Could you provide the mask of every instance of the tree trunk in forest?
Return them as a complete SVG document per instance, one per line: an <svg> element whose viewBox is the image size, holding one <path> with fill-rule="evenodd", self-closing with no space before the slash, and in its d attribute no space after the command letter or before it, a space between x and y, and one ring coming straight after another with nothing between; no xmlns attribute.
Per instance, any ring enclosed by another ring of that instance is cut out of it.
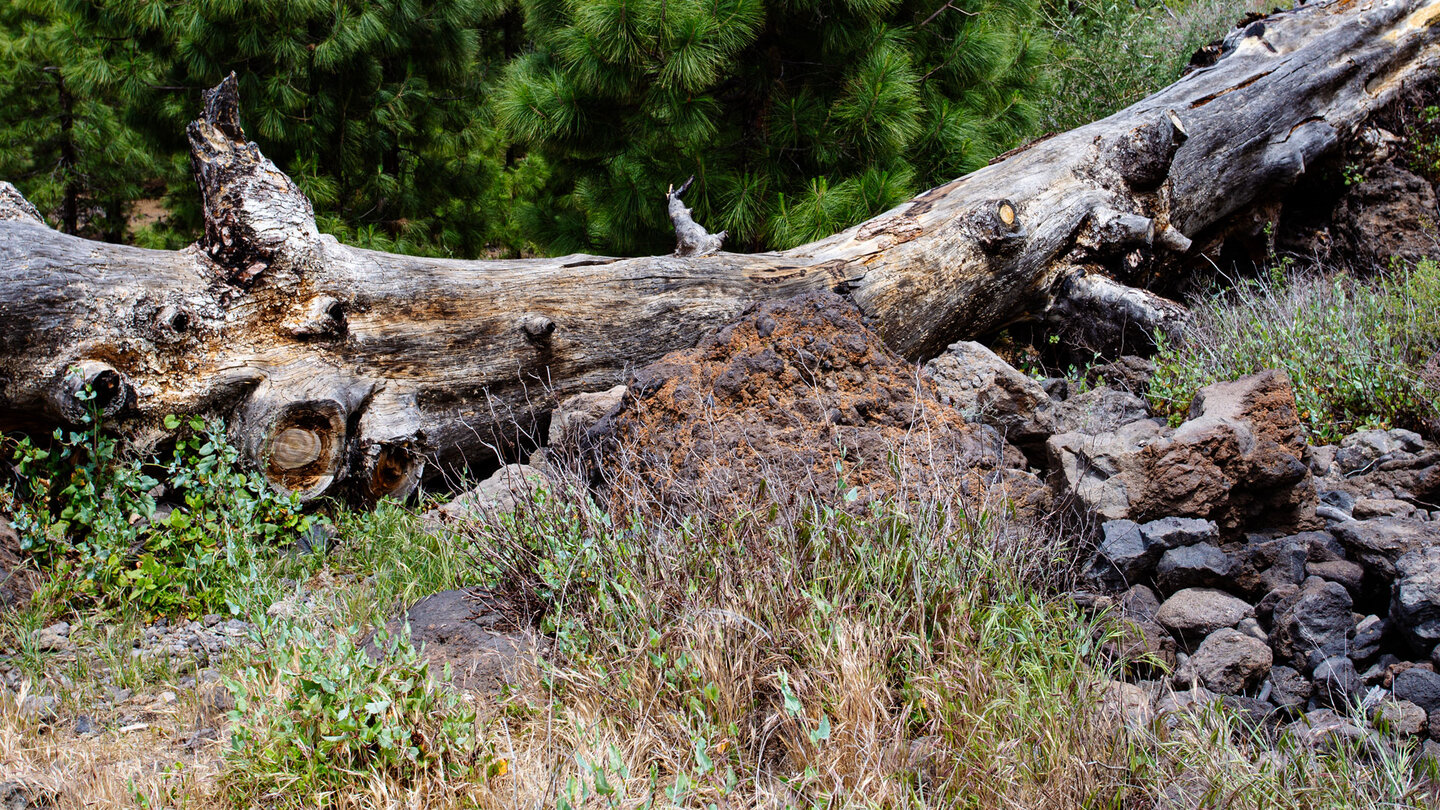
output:
<svg viewBox="0 0 1440 810"><path fill-rule="evenodd" d="M1266 203L1339 146L1403 88L1434 80L1440 60L1440 0L1339 0L1273 15L1231 34L1219 60L1110 118L1042 140L842 233L786 252L618 259L583 255L516 261L459 261L392 255L348 247L318 233L310 204L291 180L243 138L233 77L206 95L205 111L187 130L206 215L205 238L185 251L165 252L87 241L50 230L3 186L0 199L0 430L35 428L79 418L77 392L90 383L105 414L153 438L165 413L225 416L246 455L283 490L373 498L408 493L425 473L495 460L535 440L558 396L623 383L627 369L686 346L758 300L829 288L851 297L889 346L913 360L935 355L951 342L1030 318L1097 319L1170 330L1184 319L1184 308L1138 287L1190 267L1237 216ZM665 204L667 178L659 178L655 204Z"/></svg>

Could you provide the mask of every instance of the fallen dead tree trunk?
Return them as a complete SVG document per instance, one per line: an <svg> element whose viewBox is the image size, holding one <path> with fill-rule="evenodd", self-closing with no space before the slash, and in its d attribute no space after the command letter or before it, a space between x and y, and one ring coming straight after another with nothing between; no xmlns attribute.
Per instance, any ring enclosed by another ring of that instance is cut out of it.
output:
<svg viewBox="0 0 1440 810"><path fill-rule="evenodd" d="M185 251L162 252L82 240L48 229L17 194L0 201L0 430L75 421L84 407L75 395L89 382L106 414L152 432L168 412L225 415L245 451L277 486L310 496L345 493L368 497L406 493L430 469L506 452L526 443L558 396L622 382L627 367L687 346L755 301L828 288L850 296L889 345L912 360L932 355L955 340L1031 318L1089 318L1166 329L1185 317L1182 307L1134 286L1186 266L1228 222L1295 181L1405 87L1436 76L1440 0L1344 0L1280 13L1231 34L1219 61L1114 116L1034 144L845 232L791 251L750 255L723 253L619 259L580 255L521 261L453 261L391 255L347 247L317 232L310 205L294 184L243 137L233 80L215 88L188 134L207 219L205 238Z"/></svg>

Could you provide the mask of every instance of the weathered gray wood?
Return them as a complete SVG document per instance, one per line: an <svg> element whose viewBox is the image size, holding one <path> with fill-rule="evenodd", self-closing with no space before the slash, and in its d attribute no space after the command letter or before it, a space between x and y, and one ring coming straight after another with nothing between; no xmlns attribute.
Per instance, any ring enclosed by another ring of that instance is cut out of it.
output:
<svg viewBox="0 0 1440 810"><path fill-rule="evenodd" d="M557 396L621 383L627 368L684 347L755 300L829 288L851 295L889 345L912 359L934 355L951 342L1027 318L1110 316L1162 327L1183 317L1183 309L1125 285L1190 263L1222 234L1231 218L1260 205L1326 155L1404 87L1436 77L1440 0L1347 0L1280 13L1233 36L1219 62L1107 119L1033 144L980 171L929 191L869 222L795 250L752 255L664 256L624 259L577 255L546 259L484 262L414 258L350 248L318 233L307 200L241 133L232 86L217 88L188 134L207 213L206 237L186 251L164 252L86 241L48 229L12 202L0 217L0 430L39 426L75 418L75 369L102 392L106 411L146 435L167 412L227 416L243 448L277 485L310 496L347 493L368 497L407 492L423 473L509 451L533 439Z"/></svg>
<svg viewBox="0 0 1440 810"><path fill-rule="evenodd" d="M677 245L674 255L683 257L704 256L719 251L727 234L724 230L712 235L702 226L694 220L691 210L684 205L681 197L694 181L692 174L678 190L671 187L666 194L668 213L677 236Z"/></svg>

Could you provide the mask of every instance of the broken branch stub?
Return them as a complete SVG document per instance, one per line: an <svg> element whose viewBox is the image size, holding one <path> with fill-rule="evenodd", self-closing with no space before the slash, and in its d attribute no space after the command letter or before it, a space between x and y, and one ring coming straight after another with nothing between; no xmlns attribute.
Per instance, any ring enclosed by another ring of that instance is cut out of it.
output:
<svg viewBox="0 0 1440 810"><path fill-rule="evenodd" d="M255 143L246 141L240 122L238 83L233 71L216 87L203 93L203 114L187 128L193 170L201 194L206 232L199 246L221 268L227 282L249 284L276 262L297 270L313 259L320 238L311 204L292 179L265 157Z"/></svg>
<svg viewBox="0 0 1440 810"><path fill-rule="evenodd" d="M666 201L677 227L677 255L622 259L578 255L524 260L464 261L394 255L348 247L318 233L308 200L243 134L235 79L217 86L188 132L207 225L198 249L169 252L93 242L58 233L0 188L0 430L39 429L77 419L69 369L91 369L92 386L108 391L105 416L153 436L167 413L224 417L250 460L275 486L310 497L345 493L363 499L406 494L422 479L515 459L540 440L547 413L561 397L623 384L628 371L686 347L757 301L828 289L847 295L891 348L912 361L936 355L951 343L1026 320L1171 329L1184 318L1184 308L1136 285L1143 280L1178 288L1230 234L1240 216L1272 205L1281 186L1314 167L1408 87L1435 80L1440 62L1440 0L1350 0L1306 5L1238 33L1215 63L1108 118L1030 145L971 175L943 184L863 224L792 250L746 255L722 252L673 192Z"/></svg>
<svg viewBox="0 0 1440 810"><path fill-rule="evenodd" d="M666 195L668 213L675 229L677 237L677 245L674 255L682 257L705 256L714 253L720 249L727 234L724 230L713 235L694 220L690 209L685 206L681 200L681 196L695 180L692 174L678 190L671 186Z"/></svg>

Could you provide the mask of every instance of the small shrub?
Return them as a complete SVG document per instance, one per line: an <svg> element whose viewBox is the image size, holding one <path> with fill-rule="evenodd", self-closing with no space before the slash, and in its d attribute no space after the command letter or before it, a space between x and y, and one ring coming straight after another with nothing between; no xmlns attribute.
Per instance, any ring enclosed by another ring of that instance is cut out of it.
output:
<svg viewBox="0 0 1440 810"><path fill-rule="evenodd" d="M1180 343L1162 343L1150 389L1151 406L1176 421L1183 418L1197 388L1274 367L1286 371L1293 381L1300 416L1312 438L1329 442L1360 429L1400 427L1420 429L1437 415L1437 392L1420 378L1419 369L1440 347L1440 332L1435 329L1435 313L1440 310L1440 267L1429 260L1365 283L1340 274L1327 278L1289 278L1272 275L1245 281L1196 304L1186 338Z"/></svg>
<svg viewBox="0 0 1440 810"><path fill-rule="evenodd" d="M484 774L494 761L483 753L476 736L475 716L454 693L431 679L425 662L404 633L389 638L382 630L375 635L373 657L352 640L354 633L319 631L284 624L273 627L255 658L229 685L236 698L230 741L221 778L228 798L237 806L322 807L346 803L347 793L370 793L376 782L405 789L425 782L429 791Z"/></svg>
<svg viewBox="0 0 1440 810"><path fill-rule="evenodd" d="M12 496L22 548L66 585L69 598L157 614L204 614L224 608L262 543L284 544L308 529L316 518L302 514L297 496L278 496L258 474L239 471L238 451L227 443L222 426L194 418L185 422L170 416L165 426L180 431L169 460L158 467L126 455L119 439L104 430L97 414L90 414L79 430L56 429L48 448L22 437L13 444L21 485ZM151 473L162 474L167 488L183 497L167 514L158 512L154 492L161 481Z"/></svg>

